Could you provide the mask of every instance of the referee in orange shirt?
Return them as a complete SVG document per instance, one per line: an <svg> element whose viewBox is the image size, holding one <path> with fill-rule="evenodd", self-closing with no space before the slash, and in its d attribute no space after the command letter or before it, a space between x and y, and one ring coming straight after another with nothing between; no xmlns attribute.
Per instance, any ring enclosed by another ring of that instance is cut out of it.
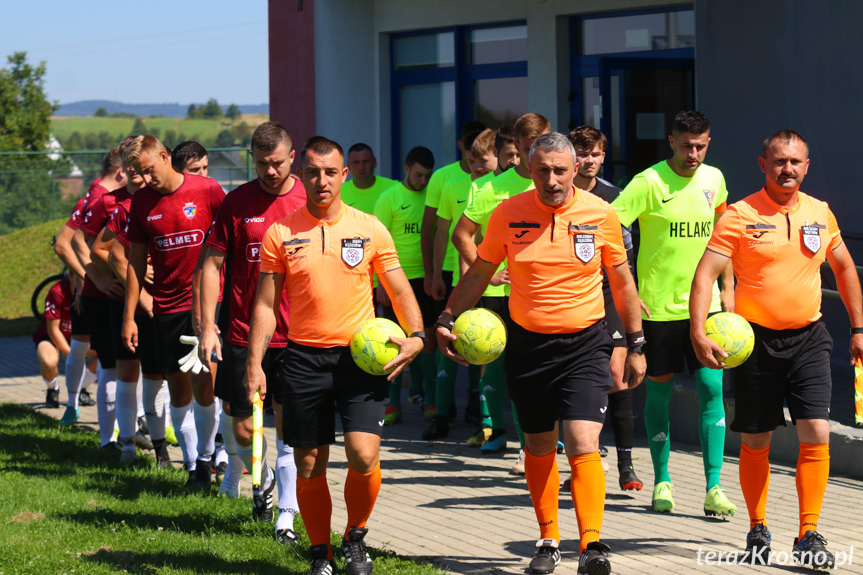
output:
<svg viewBox="0 0 863 575"><path fill-rule="evenodd" d="M828 260L851 322L850 362L863 356L863 308L860 285L854 263L842 239L835 218L828 205L798 190L809 168L808 145L802 136L791 130L781 130L765 140L759 164L766 177L765 188L730 206L725 217L719 220L695 274L690 298L691 340L702 364L715 370L725 365L713 355L727 356L704 332L712 285L731 257L736 278L735 311L750 322L755 333L755 347L751 357L733 372L736 408L732 430L742 434L739 470L741 487L751 519L744 562L769 564L771 537L765 515L770 472L768 456L773 429L785 425L783 403L787 402L800 444L796 475L800 523L791 553L797 562L816 568L833 568L835 559L825 546L827 542L816 530L829 473L829 413L832 383L830 367L832 339L821 319L821 294L820 265Z"/></svg>
<svg viewBox="0 0 863 575"><path fill-rule="evenodd" d="M607 269L615 306L625 325L629 350L625 364L624 382L632 375L637 386L646 372L638 295L629 270L618 217L607 202L572 185L577 169L576 153L568 137L554 131L537 138L530 149L529 165L536 189L505 199L491 214L485 236L472 266L456 287L435 327L441 349L456 361L465 361L451 349L453 319L476 303L504 258L508 260L511 285L509 337L505 363L508 391L515 404L526 441L525 474L541 533L536 553L529 566L529 573L551 573L560 561L558 515L559 475L556 458L559 419L563 420L564 441L572 475L571 492L579 524L581 556L577 572L597 575L610 573L607 545L599 541L604 509L605 480L597 443L608 404L608 393L613 385L609 362L614 343L605 328L602 286L603 266Z"/></svg>
<svg viewBox="0 0 863 575"><path fill-rule="evenodd" d="M297 496L300 512L310 539L312 560L309 575L330 575L336 572L329 543L332 505L326 473L330 444L335 442L334 403L338 405L349 467L344 490L348 521L341 547L347 563L347 575L372 574L372 562L362 539L382 482L379 461L380 438L388 396L388 384L421 352L425 341L422 318L412 288L401 268L391 236L380 221L341 202L340 191L348 172L340 145L317 136L308 141L301 152L300 176L308 197L305 206L271 225L262 241L259 282L249 336L246 383L250 401L256 391L266 393L267 383L261 364L275 328L282 296L288 297L291 313L288 343L277 377L282 381L283 437L293 448L298 473ZM364 322L375 317L371 288L373 271L388 293L396 315L409 337L392 339L402 350L388 366L396 369L386 377L374 377L360 370L351 358L349 345L352 334Z"/></svg>

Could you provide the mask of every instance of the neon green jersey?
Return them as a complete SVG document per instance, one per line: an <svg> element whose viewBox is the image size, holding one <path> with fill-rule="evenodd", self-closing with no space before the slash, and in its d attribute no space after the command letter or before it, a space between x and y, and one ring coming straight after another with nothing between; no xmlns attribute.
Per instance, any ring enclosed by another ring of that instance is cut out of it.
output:
<svg viewBox="0 0 863 575"><path fill-rule="evenodd" d="M375 203L383 192L399 182L385 177L376 175L374 184L370 187L366 189L361 189L357 188L353 180L343 183L341 190L341 196L342 202L363 212L371 215L374 214Z"/></svg>
<svg viewBox="0 0 863 575"><path fill-rule="evenodd" d="M689 319L689 297L695 270L704 252L711 235L716 214L726 209L727 191L723 175L717 168L702 164L690 179L675 174L665 160L635 176L613 203L622 225L628 226L638 219L640 231L640 246L637 262L640 297L650 311L652 321L669 321ZM718 286L714 284L710 312L721 311Z"/></svg>
<svg viewBox="0 0 863 575"><path fill-rule="evenodd" d="M469 172L464 172L458 162L454 162L435 171L432 175L426 188L426 197L425 204L427 207L438 208L443 190L445 184L452 180L462 180L469 183L471 176Z"/></svg>
<svg viewBox="0 0 863 575"><path fill-rule="evenodd" d="M420 232L424 210L425 192L415 192L408 189L400 182L383 192L375 205L374 214L390 232L394 242L401 266L408 279L424 278L424 270L421 249L421 237Z"/></svg>
<svg viewBox="0 0 863 575"><path fill-rule="evenodd" d="M487 182L476 190L475 194L468 203L463 215L480 226L479 233L484 236L490 215L503 200L509 198L526 191L534 189L534 183L532 179L525 178L518 174L516 170L512 168ZM483 295L489 297L500 297L509 295L509 284L498 286L488 286ZM507 266L505 260L498 269L499 271Z"/></svg>

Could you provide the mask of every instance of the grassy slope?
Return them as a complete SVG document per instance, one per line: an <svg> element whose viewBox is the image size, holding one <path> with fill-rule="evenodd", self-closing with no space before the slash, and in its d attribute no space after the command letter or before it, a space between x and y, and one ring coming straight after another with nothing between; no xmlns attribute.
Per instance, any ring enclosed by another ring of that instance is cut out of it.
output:
<svg viewBox="0 0 863 575"><path fill-rule="evenodd" d="M63 267L53 251L51 243L52 237L58 235L66 219L62 219L26 228L0 237L0 269L3 277L0 283L0 337L19 335L30 335L37 325L30 312L30 300L34 289L46 277L59 273Z"/></svg>
<svg viewBox="0 0 863 575"><path fill-rule="evenodd" d="M307 570L308 542L299 519L296 523L302 539L298 550L282 547L272 539L272 525L250 522L251 501L247 498L236 500L185 494L182 489L184 471L160 471L144 465L121 469L117 452L98 449L98 435L79 429L60 428L55 420L23 406L0 403L0 571L11 574L84 573L95 575L122 572L145 574L304 574ZM431 575L441 573L429 565L419 565L385 552L371 550L375 574ZM344 572L344 560L338 557L339 571Z"/></svg>
<svg viewBox="0 0 863 575"><path fill-rule="evenodd" d="M249 125L254 127L268 119L266 115L260 114L249 114L234 122L226 119L218 120L193 120L174 118L143 118L144 124L148 127L159 127L163 136L166 130L171 129L190 137L196 134L203 138L215 138L219 132L234 124L238 124L244 121ZM131 118L89 117L56 117L51 119L51 132L62 141L76 130L83 134L92 133L107 132L121 139L130 133L135 120Z"/></svg>

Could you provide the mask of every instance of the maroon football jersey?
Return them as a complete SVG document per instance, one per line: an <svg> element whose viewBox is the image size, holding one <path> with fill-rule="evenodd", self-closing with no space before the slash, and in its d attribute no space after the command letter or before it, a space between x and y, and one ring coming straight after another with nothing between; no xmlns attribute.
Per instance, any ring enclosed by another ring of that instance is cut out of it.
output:
<svg viewBox="0 0 863 575"><path fill-rule="evenodd" d="M230 323L227 339L230 343L244 347L248 345L249 326L257 291L260 260L260 248L263 236L272 223L292 213L306 203L305 189L300 181L295 178L294 184L286 194L276 196L265 192L257 179L240 186L228 195L219 210L212 232L206 241L206 245L226 254L231 278ZM269 347L286 347L287 341L289 307L287 298L283 296L276 328Z"/></svg>
<svg viewBox="0 0 863 575"><path fill-rule="evenodd" d="M91 196L97 196L108 191L103 187L100 184L102 178L99 178L93 182L85 195L77 200L74 206L70 217L65 225L69 226L72 230L77 230L80 224L82 214L83 214L88 201L90 200Z"/></svg>
<svg viewBox="0 0 863 575"><path fill-rule="evenodd" d="M215 180L185 173L183 184L173 192L163 195L147 186L134 193L129 213L127 238L129 242L147 244L154 271L154 284L152 290L155 314L165 314L191 310L192 294L192 277L203 242L224 197L224 192Z"/></svg>
<svg viewBox="0 0 863 575"><path fill-rule="evenodd" d="M125 187L100 195L95 199L87 202L79 224L80 229L91 236L96 237L107 224L116 208L118 202L131 197ZM83 296L98 299L111 299L108 295L98 289L87 274L85 278L81 294Z"/></svg>
<svg viewBox="0 0 863 575"><path fill-rule="evenodd" d="M73 300L70 283L68 279L64 279L52 285L46 297L44 319L38 326L33 336L34 342L38 342L42 337L48 335L47 326L47 320L52 319L60 319L60 330L67 341L71 340L71 318L70 311Z"/></svg>

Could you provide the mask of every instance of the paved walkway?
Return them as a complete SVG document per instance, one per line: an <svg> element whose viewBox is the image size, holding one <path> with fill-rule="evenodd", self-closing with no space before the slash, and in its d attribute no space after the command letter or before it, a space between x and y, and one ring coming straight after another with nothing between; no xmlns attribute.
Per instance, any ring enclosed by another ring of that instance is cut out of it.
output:
<svg viewBox="0 0 863 575"><path fill-rule="evenodd" d="M425 422L415 408L406 404L406 423L386 429L382 455L383 487L369 525L368 543L408 556L429 560L452 573L475 574L523 574L532 555L538 531L524 478L507 474L517 455L517 443L511 440L504 456L484 456L461 443L474 431L458 419L446 441L430 443L418 439ZM670 461L677 508L671 516L650 512L651 477L649 452L641 442L634 451L636 471L647 484L645 491L632 494L619 491L613 452L607 459L612 469L607 475L607 497L603 540L612 546L611 560L614 574L763 573L806 572L794 566L749 567L705 564L709 552L731 552L743 548L748 525L743 498L739 488L736 458L726 458L721 481L741 511L728 521L703 517L703 474L700 454L694 446L676 444ZM819 528L834 553L853 550L852 563L841 567L843 573L863 573L863 482L834 476L829 483ZM64 409L46 409L32 343L28 338L0 340L0 402L24 403L59 419ZM797 503L793 468L773 464L767 516L777 552L789 551L797 530ZM561 492L562 561L555 574L576 574L578 557L577 526L569 493ZM334 528L340 530L347 519L341 493L347 466L341 444L334 447L329 480L334 501ZM96 427L96 408L83 408L81 424ZM265 424L270 446L275 445L271 418ZM558 457L560 470L567 469L566 458ZM174 460L181 460L178 448L171 448ZM603 438L606 445L614 445L611 436ZM61 383L61 402L65 402L65 389ZM251 488L246 477L243 488Z"/></svg>

